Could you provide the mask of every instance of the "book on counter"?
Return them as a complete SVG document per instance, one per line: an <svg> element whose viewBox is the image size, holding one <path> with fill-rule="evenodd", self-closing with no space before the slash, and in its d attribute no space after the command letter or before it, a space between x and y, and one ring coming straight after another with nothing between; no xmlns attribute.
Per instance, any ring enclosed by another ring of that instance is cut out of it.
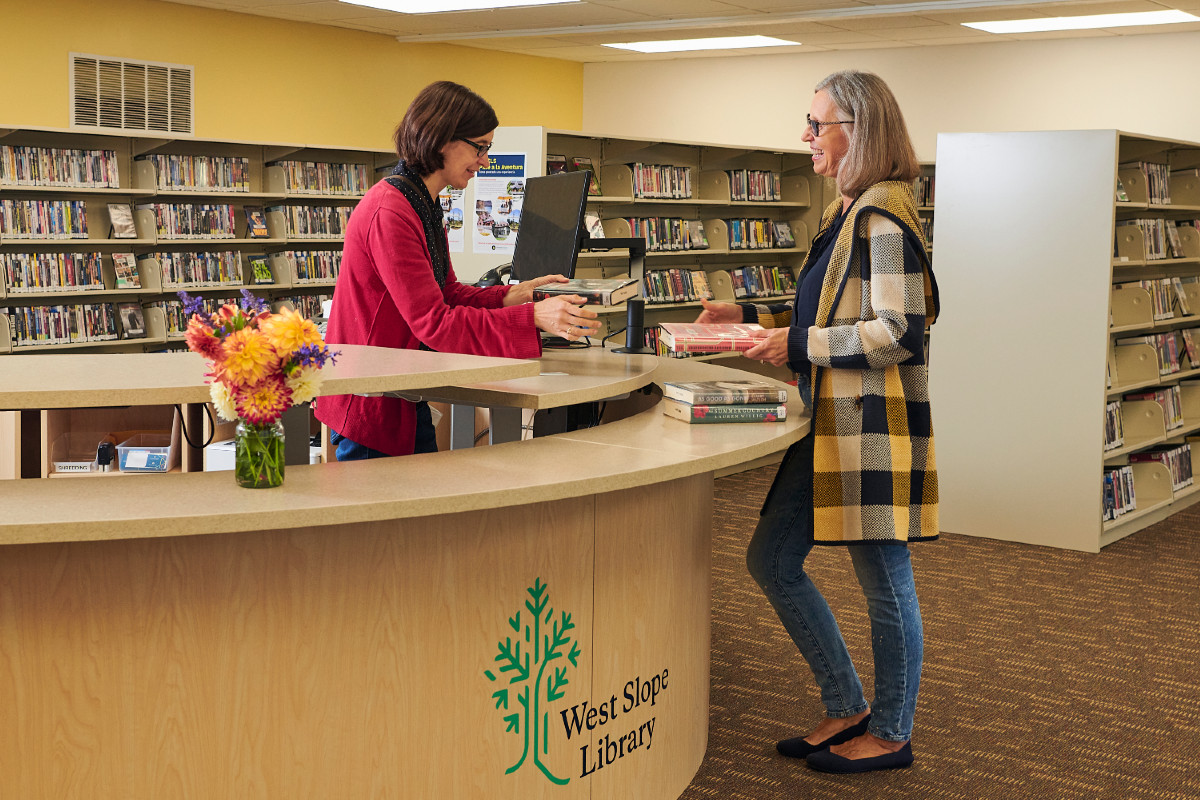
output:
<svg viewBox="0 0 1200 800"><path fill-rule="evenodd" d="M697 353L740 352L750 349L759 343L766 335L766 331L762 326L752 323L709 324L697 323L676 323L664 322L659 325L660 330L659 339L669 351Z"/></svg>
<svg viewBox="0 0 1200 800"><path fill-rule="evenodd" d="M693 424L737 422L777 422L786 420L786 405L774 403L734 404L691 404L668 398L664 398L660 405L665 415Z"/></svg>
<svg viewBox="0 0 1200 800"><path fill-rule="evenodd" d="M717 380L715 381L681 382L677 383L667 382L663 383L663 396L667 398L694 405L783 404L787 401L787 389L768 382L755 380Z"/></svg>
<svg viewBox="0 0 1200 800"><path fill-rule="evenodd" d="M563 283L549 283L534 289L533 296L534 302L555 296L570 295L578 295L586 298L588 303L609 306L618 304L638 294L639 286L637 279L627 278L597 279L584 279L576 278Z"/></svg>

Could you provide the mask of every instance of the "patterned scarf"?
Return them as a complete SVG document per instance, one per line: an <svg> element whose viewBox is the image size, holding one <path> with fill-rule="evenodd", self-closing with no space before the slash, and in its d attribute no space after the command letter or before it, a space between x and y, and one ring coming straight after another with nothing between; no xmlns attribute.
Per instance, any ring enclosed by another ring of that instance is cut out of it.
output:
<svg viewBox="0 0 1200 800"><path fill-rule="evenodd" d="M385 179L403 194L421 220L428 249L431 255L434 276L440 288L444 290L448 272L449 260L447 243L443 220L444 214L441 205L432 198L423 179L402 160L393 168L392 177Z"/></svg>

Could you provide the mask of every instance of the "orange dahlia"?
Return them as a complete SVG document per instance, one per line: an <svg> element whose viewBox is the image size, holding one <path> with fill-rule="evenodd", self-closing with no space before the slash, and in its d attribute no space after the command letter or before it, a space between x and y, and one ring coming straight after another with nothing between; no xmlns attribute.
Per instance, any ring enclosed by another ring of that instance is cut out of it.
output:
<svg viewBox="0 0 1200 800"><path fill-rule="evenodd" d="M224 360L222 367L222 376L240 385L251 385L259 383L270 373L278 368L279 358L269 339L256 329L244 328L227 335L223 346Z"/></svg>
<svg viewBox="0 0 1200 800"><path fill-rule="evenodd" d="M234 394L238 416L250 424L261 425L275 422L292 404L292 392L278 375L271 375L260 382L246 387Z"/></svg>

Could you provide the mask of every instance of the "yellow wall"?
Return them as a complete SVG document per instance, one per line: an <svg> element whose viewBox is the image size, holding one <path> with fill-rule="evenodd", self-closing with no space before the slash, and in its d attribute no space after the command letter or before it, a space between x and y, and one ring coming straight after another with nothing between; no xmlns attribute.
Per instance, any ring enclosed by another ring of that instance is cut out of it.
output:
<svg viewBox="0 0 1200 800"><path fill-rule="evenodd" d="M195 136L199 138L389 149L391 132L416 92L432 81L448 78L471 87L493 104L503 125L534 125L579 130L582 117L583 64L448 45L400 44L391 36L241 14L153 0L0 0L0 125L60 128L69 127L69 52L194 66Z"/></svg>

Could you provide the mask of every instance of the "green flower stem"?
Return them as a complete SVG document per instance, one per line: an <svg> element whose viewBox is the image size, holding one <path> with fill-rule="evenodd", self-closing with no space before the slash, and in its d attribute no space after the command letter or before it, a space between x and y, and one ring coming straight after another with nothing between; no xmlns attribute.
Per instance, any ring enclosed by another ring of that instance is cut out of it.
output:
<svg viewBox="0 0 1200 800"><path fill-rule="evenodd" d="M236 479L239 485L249 488L269 488L282 485L285 467L283 430L280 423L256 425L239 420L235 436L235 463Z"/></svg>

